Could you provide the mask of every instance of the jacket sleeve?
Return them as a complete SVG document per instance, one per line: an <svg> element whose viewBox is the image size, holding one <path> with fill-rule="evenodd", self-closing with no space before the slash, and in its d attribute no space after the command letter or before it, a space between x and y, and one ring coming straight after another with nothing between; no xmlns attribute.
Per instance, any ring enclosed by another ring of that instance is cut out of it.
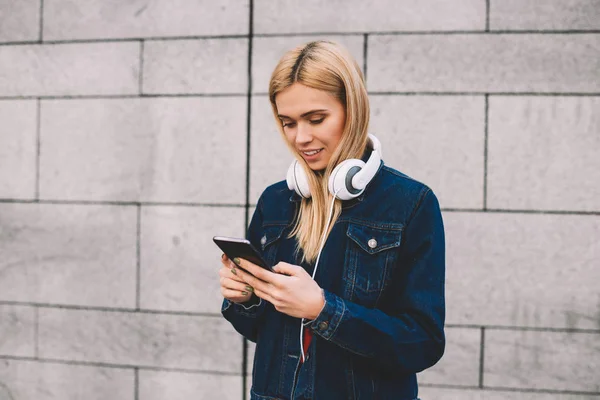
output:
<svg viewBox="0 0 600 400"><path fill-rule="evenodd" d="M232 324L235 330L251 341L256 342L257 338L259 325L262 324L262 318L265 310L266 302L259 298L254 294L249 302L240 304L232 302L227 299L223 300L221 311L222 315ZM258 203L247 232L247 238L256 249L261 249L260 242L260 229L262 225L262 197Z"/></svg>
<svg viewBox="0 0 600 400"><path fill-rule="evenodd" d="M426 188L405 230L406 241L400 249L399 263L395 267L386 298L386 302L382 309L371 309L343 299L332 293L325 290L325 305L319 316L309 325L314 333L331 342L351 352L371 359L383 366L399 372L412 373L421 371L435 364L443 355L445 344L444 327L445 311L444 286L445 274L445 249L443 225L440 208L436 196Z"/></svg>

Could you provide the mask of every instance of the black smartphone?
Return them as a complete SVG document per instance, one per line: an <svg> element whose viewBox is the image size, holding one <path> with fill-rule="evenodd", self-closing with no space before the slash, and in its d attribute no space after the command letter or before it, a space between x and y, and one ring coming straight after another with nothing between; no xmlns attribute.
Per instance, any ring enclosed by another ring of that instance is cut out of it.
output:
<svg viewBox="0 0 600 400"><path fill-rule="evenodd" d="M236 257L242 258L270 271L273 272L272 268L267 263L262 257L259 251L246 239L220 236L216 236L212 239L222 251L226 254L228 258L232 259Z"/></svg>

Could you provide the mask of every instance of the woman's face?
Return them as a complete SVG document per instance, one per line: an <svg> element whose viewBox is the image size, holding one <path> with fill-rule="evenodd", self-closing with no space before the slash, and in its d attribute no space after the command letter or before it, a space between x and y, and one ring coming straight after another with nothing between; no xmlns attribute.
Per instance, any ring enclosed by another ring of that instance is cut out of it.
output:
<svg viewBox="0 0 600 400"><path fill-rule="evenodd" d="M304 159L312 170L316 171L325 169L333 153L341 140L346 118L344 106L339 100L327 92L308 87L300 83L296 83L277 94L275 100L279 117L282 122L284 132L288 141Z"/></svg>

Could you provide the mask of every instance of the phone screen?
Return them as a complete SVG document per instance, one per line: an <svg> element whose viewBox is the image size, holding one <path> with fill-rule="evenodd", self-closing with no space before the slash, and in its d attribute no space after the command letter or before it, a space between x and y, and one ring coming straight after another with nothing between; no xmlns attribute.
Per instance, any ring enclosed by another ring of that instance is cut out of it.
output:
<svg viewBox="0 0 600 400"><path fill-rule="evenodd" d="M263 258L258 250L246 239L226 237L222 236L216 236L212 239L222 251L231 259L238 257L249 261L268 270L272 270Z"/></svg>

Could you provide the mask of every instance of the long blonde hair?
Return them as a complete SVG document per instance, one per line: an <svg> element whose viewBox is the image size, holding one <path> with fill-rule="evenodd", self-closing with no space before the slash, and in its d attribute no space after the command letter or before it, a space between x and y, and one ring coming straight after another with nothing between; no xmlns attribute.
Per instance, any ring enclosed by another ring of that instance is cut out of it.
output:
<svg viewBox="0 0 600 400"><path fill-rule="evenodd" d="M269 86L269 96L275 120L285 143L306 173L312 197L302 199L296 224L289 237L296 236L297 252L302 248L303 254L302 260L311 263L316 260L323 235L328 236L341 212L341 200L336 199L330 228L325 232L332 195L328 190L328 180L332 171L341 161L351 158L361 158L367 146L370 108L363 75L356 61L345 48L336 43L328 41L313 41L295 48L285 53L273 71ZM278 93L295 83L300 83L308 87L328 92L342 103L346 112L346 120L340 143L332 155L324 171L313 171L288 140L284 132L282 122L278 117L278 112L275 100Z"/></svg>

